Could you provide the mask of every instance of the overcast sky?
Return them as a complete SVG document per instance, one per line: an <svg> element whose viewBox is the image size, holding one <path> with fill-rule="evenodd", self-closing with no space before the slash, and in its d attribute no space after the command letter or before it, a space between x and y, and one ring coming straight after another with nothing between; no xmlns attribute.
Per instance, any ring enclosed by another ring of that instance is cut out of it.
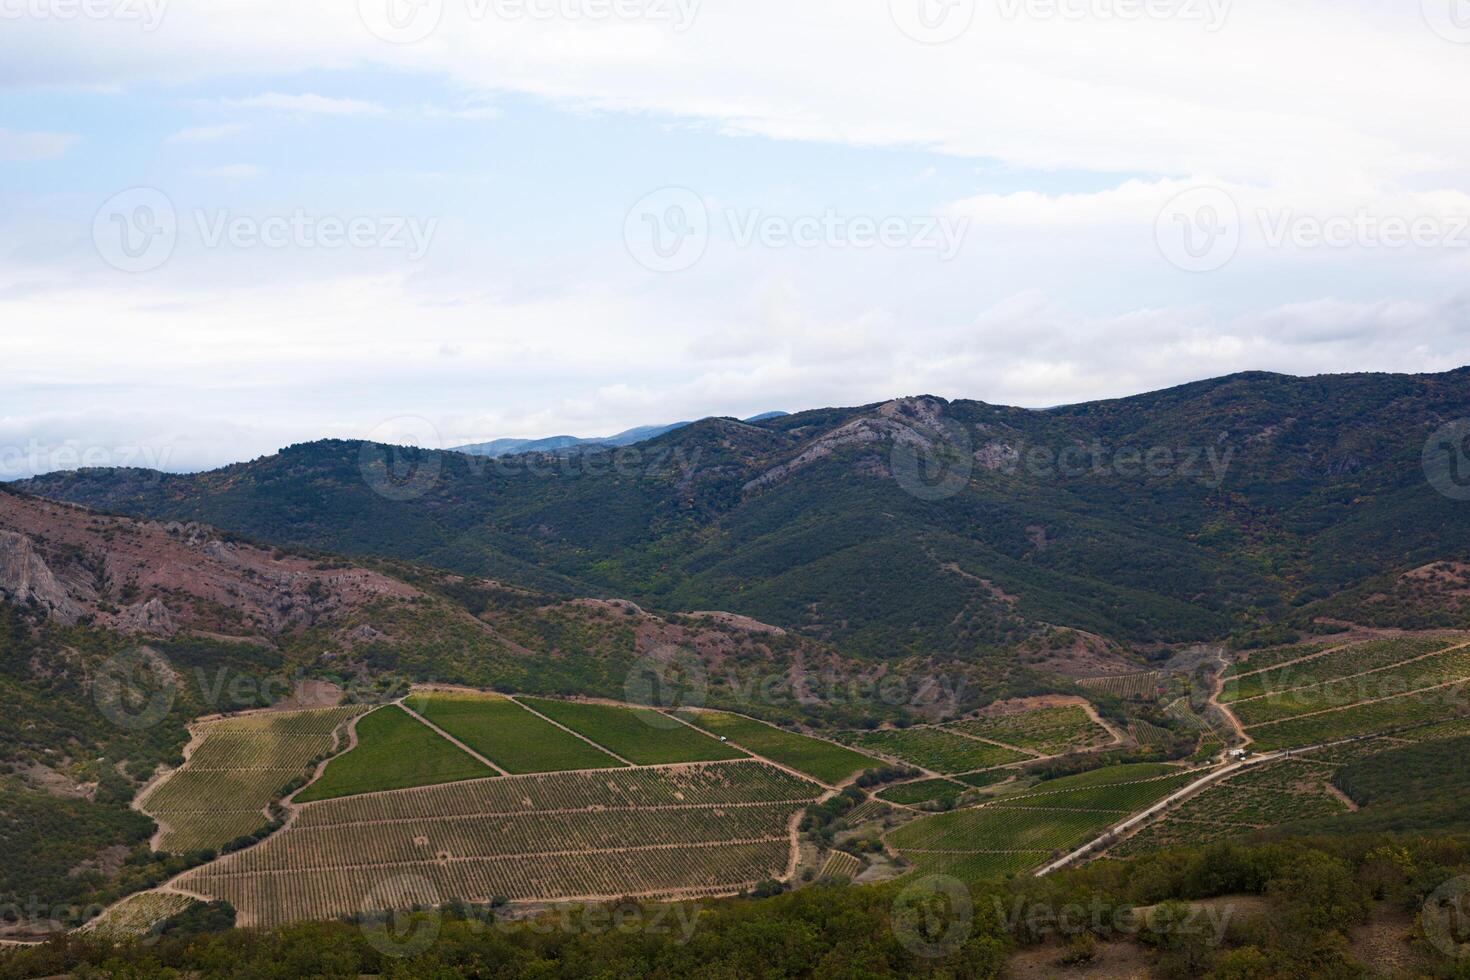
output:
<svg viewBox="0 0 1470 980"><path fill-rule="evenodd" d="M1454 0L584 0L0 0L0 478L88 463L203 469L327 435L451 445L503 436L593 435L678 419L857 404L920 392L1036 407L1127 394L1236 371L1439 371L1470 363L1470 3Z"/></svg>

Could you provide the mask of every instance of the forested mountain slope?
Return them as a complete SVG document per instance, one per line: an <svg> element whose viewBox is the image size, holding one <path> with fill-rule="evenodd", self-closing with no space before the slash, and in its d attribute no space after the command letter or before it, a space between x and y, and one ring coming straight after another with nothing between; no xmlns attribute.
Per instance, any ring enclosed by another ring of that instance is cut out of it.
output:
<svg viewBox="0 0 1470 980"><path fill-rule="evenodd" d="M869 656L1002 651L1054 623L1137 645L1207 640L1300 619L1341 591L1470 551L1470 504L1435 487L1458 479L1464 445L1444 445L1436 482L1426 477L1425 445L1448 424L1470 416L1470 368L1440 375L1234 376L1129 398L1037 411L923 397L858 408L814 411L754 423L712 418L621 451L513 457L497 461L335 440L294 446L270 457L195 476L111 469L55 474L24 483L28 491L139 516L208 522L268 542L398 558L566 593L618 596L666 610L730 609ZM1430 611L1435 625L1464 624L1456 607Z"/></svg>

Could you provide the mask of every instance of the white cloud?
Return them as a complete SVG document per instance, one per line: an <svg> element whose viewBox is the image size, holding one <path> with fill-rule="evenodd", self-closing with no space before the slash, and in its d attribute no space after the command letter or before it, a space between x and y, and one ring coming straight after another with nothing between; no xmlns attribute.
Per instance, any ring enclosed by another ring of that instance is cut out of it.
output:
<svg viewBox="0 0 1470 980"><path fill-rule="evenodd" d="M0 128L0 161L10 161L19 162L48 160L61 158L81 137L71 134L40 132L23 132Z"/></svg>
<svg viewBox="0 0 1470 980"><path fill-rule="evenodd" d="M482 97L516 91L568 106L654 113L772 137L863 145L918 145L957 155L997 159L1015 167L1185 175L1212 171L1226 179L1262 182L1319 171L1380 182L1424 174L1463 173L1470 150L1470 131L1456 124L1470 76L1463 48L1438 37L1412 8L1346 0L1236 0L1217 32L1190 20L1006 17L1000 4L981 3L974 27L948 45L916 44L896 28L887 2L840 0L705 0L682 32L668 18L631 21L547 18L473 19L478 4L447 3L438 29L418 44L385 44L366 30L354 0L264 0L222 8L212 0L175 0L159 30L120 44L111 25L80 24L65 33L24 21L9 25L0 42L0 84L116 85L338 70L365 65L436 75ZM273 93L240 103L299 112L381 110L370 102Z"/></svg>

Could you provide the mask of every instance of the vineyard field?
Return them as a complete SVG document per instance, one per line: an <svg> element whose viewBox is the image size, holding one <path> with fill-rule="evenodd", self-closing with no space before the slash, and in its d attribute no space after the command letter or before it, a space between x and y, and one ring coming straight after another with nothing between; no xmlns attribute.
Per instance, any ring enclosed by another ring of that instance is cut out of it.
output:
<svg viewBox="0 0 1470 980"><path fill-rule="evenodd" d="M1332 680L1380 670L1455 646L1457 642L1443 638L1400 638L1360 643L1330 652L1300 663L1289 664L1227 681L1218 699L1222 703L1232 703L1323 683Z"/></svg>
<svg viewBox="0 0 1470 980"><path fill-rule="evenodd" d="M946 726L955 730L1049 756L1106 745L1112 740L1107 731L1093 721L1082 706L1045 708L1014 714L997 715L964 721Z"/></svg>
<svg viewBox="0 0 1470 980"><path fill-rule="evenodd" d="M1076 848L1122 820L1126 814L1151 805L1195 777L1185 773L1151 780L1087 786L1071 783L1073 790L1012 796L984 806L919 819L892 832L887 839L919 872L945 874L971 881L999 877L1039 866L1052 856Z"/></svg>
<svg viewBox="0 0 1470 980"><path fill-rule="evenodd" d="M1192 845L1251 834L1255 831L1294 821L1336 816L1348 811L1348 806L1328 788L1336 765L1299 759L1288 759L1249 770L1206 788L1112 850L1113 856L1126 857L1169 846Z"/></svg>
<svg viewBox="0 0 1470 980"><path fill-rule="evenodd" d="M633 708L593 703L521 698L530 707L637 765L649 765L728 760L746 757L739 750L660 712L645 708Z"/></svg>
<svg viewBox="0 0 1470 980"><path fill-rule="evenodd" d="M185 764L153 787L139 802L139 808L160 823L158 850L173 853L218 849L267 825L266 807L277 800L285 786L306 775L309 764L333 751L339 729L362 709L350 707L296 712L265 712L201 723L195 727L196 741Z"/></svg>
<svg viewBox="0 0 1470 980"><path fill-rule="evenodd" d="M394 890L409 887L420 903L555 900L616 896L739 891L786 872L790 851L789 822L821 793L819 786L752 760L678 767L504 777L324 801L303 807L291 826L256 847L233 854L185 875L179 884L190 891L230 901L241 912L242 924L268 926L306 918L328 918L386 907Z"/></svg>
<svg viewBox="0 0 1470 980"><path fill-rule="evenodd" d="M1223 671L1221 676L1227 680L1243 674L1252 673L1285 663L1313 656L1347 644L1339 642L1321 642L1252 651L1247 659L1234 662Z"/></svg>
<svg viewBox="0 0 1470 980"><path fill-rule="evenodd" d="M497 696L472 693L427 692L413 695L405 702L409 707L509 773L516 775L586 769L605 769L623 767L624 763L529 711L513 700Z"/></svg>
<svg viewBox="0 0 1470 980"><path fill-rule="evenodd" d="M395 705L387 705L357 720L357 745L331 761L317 780L296 796L295 802L302 803L358 794L406 788L485 777L494 772Z"/></svg>
<svg viewBox="0 0 1470 980"><path fill-rule="evenodd" d="M714 711L684 711L680 716L705 731L728 738L738 746L830 785L838 784L867 769L884 767L882 761L832 743L791 732L742 716Z"/></svg>
<svg viewBox="0 0 1470 980"><path fill-rule="evenodd" d="M979 741L938 728L924 727L843 734L840 739L856 748L889 756L934 772L950 774L986 769L1033 758L1029 754Z"/></svg>
<svg viewBox="0 0 1470 980"><path fill-rule="evenodd" d="M1447 682L1470 677L1470 649L1462 648L1436 654L1401 665L1378 669L1365 675L1329 681L1319 681L1294 689L1234 703L1231 709L1246 726L1294 717L1306 713L1330 708L1349 706L1387 694L1428 689Z"/></svg>
<svg viewBox="0 0 1470 980"><path fill-rule="evenodd" d="M1131 697L1148 699L1157 696L1159 686L1163 683L1164 675L1158 672L1142 672L1128 674L1089 678L1084 678L1077 681L1078 686L1086 690L1096 691L1109 696L1123 698Z"/></svg>
<svg viewBox="0 0 1470 980"><path fill-rule="evenodd" d="M1374 702L1248 727L1247 732L1255 742L1255 748L1264 751L1316 744L1451 719L1464 713L1470 701L1467 683L1463 682L1426 692L1418 692Z"/></svg>
<svg viewBox="0 0 1470 980"><path fill-rule="evenodd" d="M184 895L164 892L149 891L132 895L112 906L83 926L80 931L116 938L145 936L156 926L196 904L196 900Z"/></svg>
<svg viewBox="0 0 1470 980"><path fill-rule="evenodd" d="M877 794L879 799L898 804L913 806L932 801L952 801L968 788L946 779L930 779L901 784L884 789Z"/></svg>

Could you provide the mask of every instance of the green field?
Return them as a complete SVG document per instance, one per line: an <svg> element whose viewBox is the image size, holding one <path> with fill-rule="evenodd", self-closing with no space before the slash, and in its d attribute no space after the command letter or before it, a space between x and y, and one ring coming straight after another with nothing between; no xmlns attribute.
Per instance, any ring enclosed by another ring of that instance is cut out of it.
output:
<svg viewBox="0 0 1470 980"><path fill-rule="evenodd" d="M1255 742L1254 748L1263 751L1311 745L1450 719L1464 713L1470 701L1470 685L1463 683L1428 692L1422 692L1278 722L1249 727L1247 732Z"/></svg>
<svg viewBox="0 0 1470 980"><path fill-rule="evenodd" d="M1223 671L1221 676L1228 679L1242 674L1251 673L1284 663L1314 655L1345 644L1341 642L1324 642L1258 650L1249 653L1249 659L1232 663Z"/></svg>
<svg viewBox="0 0 1470 980"><path fill-rule="evenodd" d="M662 713L645 708L631 708L603 704L531 698L520 698L522 702L637 765L651 765L738 759L745 757L745 753Z"/></svg>
<svg viewBox="0 0 1470 980"><path fill-rule="evenodd" d="M857 748L881 753L941 774L951 774L981 770L1033 758L1026 753L993 745L937 728L911 728L841 734L841 740Z"/></svg>
<svg viewBox="0 0 1470 980"><path fill-rule="evenodd" d="M1232 709L1243 724L1249 726L1331 708L1351 705L1390 694L1429 689L1447 682L1470 677L1470 649L1455 649L1351 678L1314 682L1299 688L1233 704Z"/></svg>
<svg viewBox="0 0 1470 980"><path fill-rule="evenodd" d="M928 779L889 787L877 793L878 798L884 801L913 806L932 801L952 801L968 788L946 779Z"/></svg>
<svg viewBox="0 0 1470 980"><path fill-rule="evenodd" d="M416 694L406 702L409 707L508 772L516 775L586 769L617 768L625 765L608 754L537 716L512 700L492 695L432 692Z"/></svg>
<svg viewBox="0 0 1470 980"><path fill-rule="evenodd" d="M1410 637L1361 643L1296 664L1288 664L1227 682L1219 697L1221 703L1230 703L1378 670L1456 645L1454 640L1439 638Z"/></svg>
<svg viewBox="0 0 1470 980"><path fill-rule="evenodd" d="M1092 721L1083 707L1075 705L1040 709L1013 714L991 716L950 724L947 728L1047 755L1059 754L1070 749L1090 748L1108 744L1111 740L1106 730Z"/></svg>
<svg viewBox="0 0 1470 980"><path fill-rule="evenodd" d="M712 711L680 712L682 717L704 730L728 738L742 748L834 786L867 769L884 767L884 762L834 744L777 728L742 716Z"/></svg>
<svg viewBox="0 0 1470 980"><path fill-rule="evenodd" d="M440 736L395 705L389 705L361 718L357 723L358 745L332 760L317 781L298 794L295 801L302 803L380 791L416 787L493 776L494 772Z"/></svg>
<svg viewBox="0 0 1470 980"><path fill-rule="evenodd" d="M1073 775L1045 781L1029 786L1016 788L1015 792L1026 794L1090 788L1094 787L1147 780L1179 774L1182 770L1177 766L1164 763L1136 763L1124 765L1112 765Z"/></svg>
<svg viewBox="0 0 1470 980"><path fill-rule="evenodd" d="M1011 797L983 807L960 810L916 820L889 834L888 841L922 874L946 874L971 882L1003 877L1034 868L1097 837L1129 814L1163 798L1194 776L1182 774L1138 783L1078 785L1079 776L1053 782L1074 787L1069 791ZM1135 767L1112 767L1114 777L1118 771Z"/></svg>

